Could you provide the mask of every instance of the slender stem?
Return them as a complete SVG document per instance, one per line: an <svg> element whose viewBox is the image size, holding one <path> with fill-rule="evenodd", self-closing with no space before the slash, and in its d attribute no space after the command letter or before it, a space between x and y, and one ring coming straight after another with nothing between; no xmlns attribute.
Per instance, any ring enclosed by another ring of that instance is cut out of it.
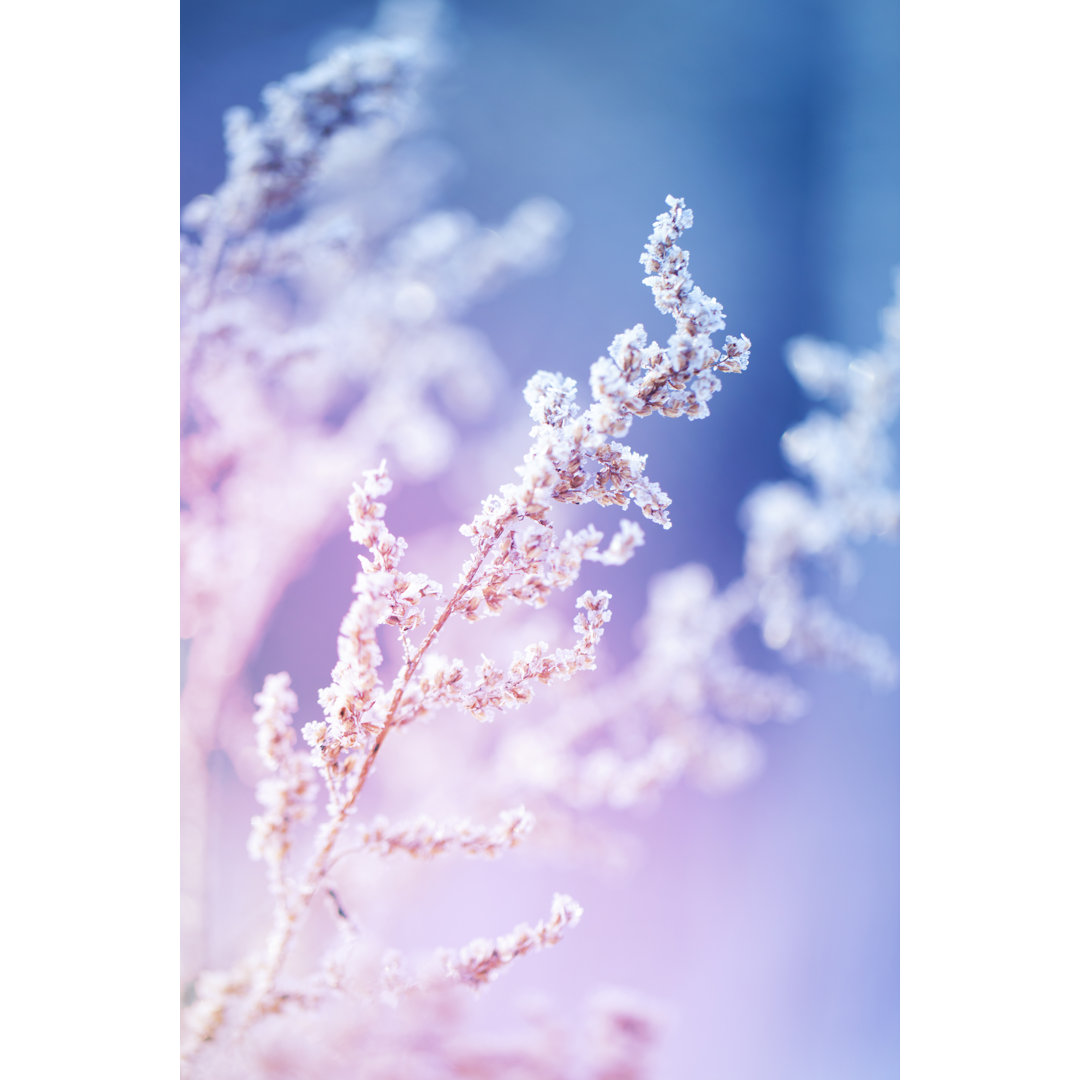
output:
<svg viewBox="0 0 1080 1080"><path fill-rule="evenodd" d="M333 816L322 831L320 847L312 859L304 883L297 891L292 905L286 902L279 907L277 917L278 926L244 1021L245 1028L264 1011L300 920L308 908L320 882L331 865L335 844L364 785L382 745L393 726L404 692L419 666L420 662L464 597L473 587L485 560L502 534L504 527L500 528L474 552L471 566L452 597L447 603L410 661L404 666L397 680L397 688L387 711L384 725L369 751L359 772L348 788L345 797L337 802Z"/></svg>

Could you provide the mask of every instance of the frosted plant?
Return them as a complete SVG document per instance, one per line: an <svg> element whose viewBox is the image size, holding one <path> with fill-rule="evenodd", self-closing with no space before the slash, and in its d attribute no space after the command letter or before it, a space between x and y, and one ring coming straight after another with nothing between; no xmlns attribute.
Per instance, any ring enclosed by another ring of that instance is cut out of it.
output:
<svg viewBox="0 0 1080 1080"><path fill-rule="evenodd" d="M400 478L428 479L446 467L455 443L455 425L488 407L500 371L483 337L457 320L470 303L513 275L533 270L548 260L564 227L562 211L547 199L526 201L495 229L483 228L466 213L426 210L442 168L438 154L412 137L423 128L422 96L440 57L434 30L437 3L384 3L373 33L335 51L323 61L264 89L262 116L237 108L226 116L227 179L215 192L195 199L184 211L181 256L182 445L181 472L182 637L191 638L183 700L184 876L185 961L198 964L207 802L204 760L215 743L230 746L225 721L243 713L249 693L243 670L286 586L334 529L358 462L390 457Z"/></svg>
<svg viewBox="0 0 1080 1080"><path fill-rule="evenodd" d="M669 498L645 473L645 458L623 442L636 416L705 417L722 372L742 372L748 363L750 341L729 335L717 350L710 336L726 326L721 305L692 282L686 253L676 243L693 219L682 200L668 196L668 210L657 218L642 259L657 308L676 322L665 347L647 340L642 325L620 334L591 370L592 402L584 409L576 404L577 382L563 375L540 371L525 386L533 437L515 482L505 483L461 530L473 548L449 594L424 573L401 569L408 545L386 525L384 497L392 488L386 464L366 472L350 498L351 538L366 549L338 639L338 662L318 700L324 714L301 728L307 752L300 751L291 719L299 705L284 673L267 677L255 718L261 757L274 774L257 792L265 812L254 820L250 852L266 863L275 904L274 924L264 950L229 975L204 978L189 1016L191 1061L200 1043L241 1039L269 1015L320 1001L331 988L324 973L305 984L285 986L284 963L316 897L329 889L328 875L337 858L358 847L430 857L449 851L497 856L515 846L535 822L525 809L504 811L496 826L479 827L416 821L397 826L380 819L359 827L353 822L360 796L390 733L447 708L464 710L483 721L530 701L537 686L592 669L609 612L610 592L588 589L576 599L575 644L557 649L537 640L501 668L487 656L470 665L435 649L448 622L474 623L516 604L537 608L575 584L586 560L614 566L625 563L645 538L640 526L625 519L607 545L595 525L559 534L553 521L558 504L637 505L645 517L667 529ZM573 899L556 893L549 917L491 941L482 939L441 958L441 972L408 975L387 964L367 995L414 994L448 983L481 986L520 956L558 942L582 914ZM317 782L326 790L326 817L314 835L312 851L303 868L291 871L292 826L311 816ZM397 666L385 663L384 650L396 636Z"/></svg>
<svg viewBox="0 0 1080 1080"><path fill-rule="evenodd" d="M854 667L879 684L887 685L895 679L895 665L884 642L843 621L822 599L807 597L798 571L801 564L814 559L837 566L843 579L852 580L858 573L852 545L898 533L899 495L894 478L895 456L891 432L899 407L899 305L887 309L882 316L883 339L878 349L855 356L841 347L805 337L791 344L787 362L809 396L831 403L841 411L816 410L782 437L782 450L795 470L809 477L811 489L791 482L763 485L748 498L743 511L747 537L743 581L754 621L760 626L765 643L793 660Z"/></svg>

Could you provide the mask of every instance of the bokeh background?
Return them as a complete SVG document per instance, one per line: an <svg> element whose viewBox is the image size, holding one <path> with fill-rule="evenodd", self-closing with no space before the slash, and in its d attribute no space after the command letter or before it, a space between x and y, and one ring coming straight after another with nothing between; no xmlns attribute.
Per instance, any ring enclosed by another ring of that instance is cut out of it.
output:
<svg viewBox="0 0 1080 1080"><path fill-rule="evenodd" d="M430 103L434 132L456 155L441 201L493 221L530 195L550 195L568 211L572 228L553 270L518 282L476 308L470 320L488 336L508 374L504 408L516 409L519 387L540 366L581 379L615 333L639 321L663 341L669 331L641 284L637 255L666 194L684 195L697 221L687 240L695 279L726 306L729 332L746 332L754 344L750 371L726 382L706 424L640 423L631 441L650 454L650 473L674 498L672 531L648 530L646 546L616 585L616 619L607 644L617 656L629 653L649 574L691 560L707 563L721 583L737 575L742 548L737 506L756 484L788 475L778 439L810 407L783 363L785 341L806 333L862 349L878 341L878 312L891 300L898 257L898 7L894 0L667 0L660 4L633 0L457 0L448 23L449 64ZM763 732L769 759L760 779L723 799L677 792L636 824L644 849L635 871L616 879L586 872L521 871L490 915L485 909L486 877L506 870L504 863L463 874L423 916L434 943L452 944L541 914L554 887L572 893L587 910L582 926L559 950L525 961L490 996L534 988L557 992L570 1011L588 984L627 985L669 1003L672 1022L660 1062L662 1076L770 1080L886 1080L899 1075L898 694L872 690L851 676L809 671L797 674L812 696L811 710L798 724ZM231 105L257 106L260 88L322 55L340 33L369 25L374 4L322 0L182 0L182 201L218 186L224 170L220 115ZM325 681L356 560L343 531L288 594L251 667L253 690L267 671L290 670L303 703ZM893 545L866 548L863 577L849 592L822 583L839 608L898 647L898 555ZM397 524L460 511L442 483L402 498ZM243 817L215 838L220 858L246 863Z"/></svg>

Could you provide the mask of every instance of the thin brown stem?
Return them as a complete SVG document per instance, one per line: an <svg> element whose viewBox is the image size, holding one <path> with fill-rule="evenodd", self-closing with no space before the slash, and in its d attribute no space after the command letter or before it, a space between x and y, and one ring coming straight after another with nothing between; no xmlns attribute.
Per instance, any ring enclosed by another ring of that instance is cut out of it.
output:
<svg viewBox="0 0 1080 1080"><path fill-rule="evenodd" d="M245 1028L264 1011L298 925L318 887L333 861L334 847L387 736L394 726L395 718L406 688L417 670L423 657L467 593L472 589L483 565L505 528L501 526L473 555L472 564L461 583L438 617L414 655L398 676L396 689L387 712L384 725L367 755L361 768L347 790L347 795L337 803L334 814L321 834L321 845L313 858L303 885L297 890L293 903L284 902L278 910L278 931L275 935L255 993L248 1007L244 1023Z"/></svg>

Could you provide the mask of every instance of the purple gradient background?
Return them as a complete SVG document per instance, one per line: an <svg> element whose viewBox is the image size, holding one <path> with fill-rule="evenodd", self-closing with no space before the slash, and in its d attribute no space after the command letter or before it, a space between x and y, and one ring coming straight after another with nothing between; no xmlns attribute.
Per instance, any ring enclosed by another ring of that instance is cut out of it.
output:
<svg viewBox="0 0 1080 1080"><path fill-rule="evenodd" d="M737 575L742 547L737 505L757 483L786 476L778 439L809 408L783 363L783 345L807 332L857 348L876 344L878 311L890 300L898 250L898 10L894 0L602 2L458 0L451 37L455 55L432 104L438 131L459 155L443 201L491 221L531 194L550 194L570 212L573 229L555 271L524 280L477 308L471 321L488 335L509 374L508 408L517 408L517 389L538 366L583 377L616 332L641 320L655 337L669 333L641 283L637 255L666 193L685 196L698 222L687 239L695 279L725 304L730 332L746 332L755 346L748 375L727 379L706 424L643 423L634 428L634 446L650 453L650 472L673 497L673 530L648 530L646 547L615 583L616 617L605 646L625 657L650 573L690 560L706 562L722 583ZM662 1056L662 1076L764 1080L886 1080L899 1075L898 694L878 694L849 676L802 672L814 705L799 724L762 732L769 752L765 773L746 789L718 800L680 791L637 823L645 854L630 878L541 867L469 866L439 878L438 903L402 918L402 934L436 945L500 931L544 911L554 888L572 893L587 912L573 939L506 976L483 1005L497 1018L509 999L532 987L556 992L570 1012L596 982L626 984L670 1003L675 1019ZM231 104L255 105L262 85L308 64L312 48L331 31L368 25L372 5L326 0L184 0L182 7L182 197L214 189L223 174L220 115ZM289 669L303 704L325 681L356 561L344 530L289 592L250 669L253 689L265 672ZM866 550L864 576L853 593L829 593L840 609L898 645L898 554L892 545ZM238 881L255 876L244 851L247 817L241 811L214 841L224 865L235 850L236 870L216 882L220 904L241 904ZM391 506L397 531L461 512L437 484L411 491ZM223 808L242 797L222 763L215 780Z"/></svg>

